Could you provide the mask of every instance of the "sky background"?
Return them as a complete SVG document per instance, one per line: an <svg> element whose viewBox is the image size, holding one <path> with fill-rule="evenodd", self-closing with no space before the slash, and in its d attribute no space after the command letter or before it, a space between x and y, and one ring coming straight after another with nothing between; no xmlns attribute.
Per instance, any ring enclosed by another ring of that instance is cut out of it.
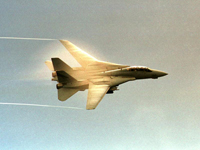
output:
<svg viewBox="0 0 200 150"><path fill-rule="evenodd" d="M39 38L67 39L97 59L127 65L141 65L168 72L168 76L154 80L153 79L129 82L119 86L120 90L111 95L106 95L96 109L92 111L85 110L87 98L87 91L79 92L65 102L60 102L57 98L56 82L51 82L51 71L45 66L44 62L52 57L58 56L71 66L74 67L79 65L61 44L59 41L6 40L0 39L0 62L1 66L0 81L0 102L11 103L23 103L84 108L79 110L71 109L24 106L0 105L0 149L9 150L16 150L20 149L33 150L55 149L106 150L186 150L200 150L200 80L199 76L200 54L200 2L196 0L170 0L166 1L156 0L146 1L142 0L122 1L117 0L101 1L97 0L89 1L71 0L67 1L63 0L9 0L5 1L0 0L0 36Z"/></svg>

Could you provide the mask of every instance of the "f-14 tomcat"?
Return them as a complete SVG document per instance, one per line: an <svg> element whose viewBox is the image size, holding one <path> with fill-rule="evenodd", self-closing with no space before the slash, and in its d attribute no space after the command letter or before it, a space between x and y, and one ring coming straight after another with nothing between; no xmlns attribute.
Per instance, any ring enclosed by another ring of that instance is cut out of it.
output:
<svg viewBox="0 0 200 150"><path fill-rule="evenodd" d="M52 81L58 81L57 87L58 91L58 98L61 102L66 100L79 91L83 91L88 89L88 93L86 109L90 110L95 109L105 95L106 94L110 94L117 90L119 85L129 81L152 78L153 79L167 75L165 72L141 66L130 66L117 64L98 60L85 52L70 42L65 40L59 40L64 46L78 62L82 67L78 67L72 68L60 59L58 58L51 58L52 62L48 61L45 62L49 69L53 71L52 74Z"/></svg>

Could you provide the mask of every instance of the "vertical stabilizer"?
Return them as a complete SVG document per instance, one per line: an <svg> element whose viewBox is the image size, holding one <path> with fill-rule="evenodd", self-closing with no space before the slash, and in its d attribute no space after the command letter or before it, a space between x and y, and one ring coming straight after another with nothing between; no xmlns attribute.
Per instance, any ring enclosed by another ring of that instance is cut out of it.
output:
<svg viewBox="0 0 200 150"><path fill-rule="evenodd" d="M51 58L52 60L53 66L55 71L61 71L61 70L66 72L70 72L74 70L68 65L60 59L58 58Z"/></svg>
<svg viewBox="0 0 200 150"><path fill-rule="evenodd" d="M49 69L49 70L54 71L54 68L52 62L47 60L46 62L45 60L45 63Z"/></svg>

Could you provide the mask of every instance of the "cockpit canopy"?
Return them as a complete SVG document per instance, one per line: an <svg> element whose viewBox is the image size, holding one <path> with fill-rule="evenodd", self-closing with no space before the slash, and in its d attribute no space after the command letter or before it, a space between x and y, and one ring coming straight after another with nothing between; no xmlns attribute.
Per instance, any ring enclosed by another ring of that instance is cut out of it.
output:
<svg viewBox="0 0 200 150"><path fill-rule="evenodd" d="M148 67L142 66L133 66L126 68L128 71L141 71L148 72L152 72Z"/></svg>

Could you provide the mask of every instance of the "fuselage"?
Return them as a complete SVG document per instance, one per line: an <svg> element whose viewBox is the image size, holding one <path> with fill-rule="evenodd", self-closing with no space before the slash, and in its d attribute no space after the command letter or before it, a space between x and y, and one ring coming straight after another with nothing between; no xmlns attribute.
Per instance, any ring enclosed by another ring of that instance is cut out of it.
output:
<svg viewBox="0 0 200 150"><path fill-rule="evenodd" d="M101 74L104 75L117 76L128 77L133 77L137 80L138 79L149 79L147 78L158 79L156 78L161 77L166 75L168 74L162 71L157 70L148 68L146 67L137 66L133 66L131 67L130 67L119 69L109 71L105 71L105 72Z"/></svg>
<svg viewBox="0 0 200 150"><path fill-rule="evenodd" d="M74 88L78 87L80 88L81 86L83 91L84 90L88 88L89 82L92 82L96 84L106 84L110 86L110 87L114 87L126 82L129 81L137 80L142 79L156 79L159 77L161 77L167 75L165 72L140 66L131 66L133 67L128 67L120 69L111 70L107 71L103 71L103 72L95 70L96 71L89 70L85 71L81 69L74 71L73 74L78 80L75 82L68 83L62 84L62 87Z"/></svg>

